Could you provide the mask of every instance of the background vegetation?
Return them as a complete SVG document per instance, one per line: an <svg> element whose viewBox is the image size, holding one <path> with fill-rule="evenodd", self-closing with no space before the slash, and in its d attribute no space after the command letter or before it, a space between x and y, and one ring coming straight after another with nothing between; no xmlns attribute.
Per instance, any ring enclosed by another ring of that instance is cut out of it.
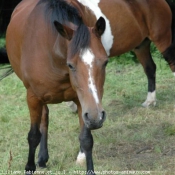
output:
<svg viewBox="0 0 175 175"><path fill-rule="evenodd" d="M117 58L112 58L107 67L107 74L104 89L103 106L107 113L107 119L101 129L93 131L94 141L94 147L93 154L94 158L95 170L102 171L122 171L126 170L147 171L151 171L151 174L160 175L172 175L175 171L175 119L174 115L175 89L174 85L175 81L169 68L158 52L152 45L154 59L157 65L157 107L142 108L141 104L146 99L147 91L147 79L140 64L135 61L133 54L127 53ZM28 149L27 136L30 125L29 114L25 98L26 94L23 85L16 75L12 74L0 82L0 132L0 174L9 171L23 171L27 160ZM53 173L61 171L71 175L76 174L75 170L85 170L85 167L76 166L75 162L79 147L78 137L79 133L79 127L77 114L72 113L65 103L55 105L49 105L50 113L49 140L49 151L50 157L47 168L44 172L52 171Z"/></svg>

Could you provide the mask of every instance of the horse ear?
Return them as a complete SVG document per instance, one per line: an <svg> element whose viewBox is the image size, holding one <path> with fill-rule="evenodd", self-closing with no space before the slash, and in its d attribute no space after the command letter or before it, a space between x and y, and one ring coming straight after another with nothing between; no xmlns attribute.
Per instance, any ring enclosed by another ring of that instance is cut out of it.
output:
<svg viewBox="0 0 175 175"><path fill-rule="evenodd" d="M65 38L69 40L71 40L73 36L73 31L74 33L73 29L70 28L64 25L63 25L57 21L54 21L54 24L58 32Z"/></svg>
<svg viewBox="0 0 175 175"><path fill-rule="evenodd" d="M100 17L97 21L94 28L96 30L94 30L97 37L101 37L101 36L104 32L106 27L106 23L104 18L102 17Z"/></svg>

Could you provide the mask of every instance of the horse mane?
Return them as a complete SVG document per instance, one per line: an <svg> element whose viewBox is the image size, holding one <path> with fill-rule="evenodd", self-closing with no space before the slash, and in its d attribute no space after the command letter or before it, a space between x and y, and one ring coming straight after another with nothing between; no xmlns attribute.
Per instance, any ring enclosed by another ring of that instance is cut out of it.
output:
<svg viewBox="0 0 175 175"><path fill-rule="evenodd" d="M52 24L52 25L55 29L54 25L54 21L57 21L62 24L67 24L67 22L71 22L77 26L77 30L74 33L74 35L71 41L71 56L73 56L77 53L78 53L82 50L86 49L89 45L90 41L90 35L89 31L87 27L84 23L80 15L78 10L73 6L65 0L40 0L39 3L45 3L45 14L47 19L49 19Z"/></svg>

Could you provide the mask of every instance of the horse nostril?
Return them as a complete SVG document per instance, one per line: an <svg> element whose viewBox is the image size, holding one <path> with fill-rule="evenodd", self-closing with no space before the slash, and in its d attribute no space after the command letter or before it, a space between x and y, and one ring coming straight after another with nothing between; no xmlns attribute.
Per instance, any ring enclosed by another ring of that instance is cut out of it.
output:
<svg viewBox="0 0 175 175"><path fill-rule="evenodd" d="M106 113L107 112L103 111L101 113L101 121L104 121L106 118Z"/></svg>
<svg viewBox="0 0 175 175"><path fill-rule="evenodd" d="M89 120L88 114L87 111L84 115L85 120Z"/></svg>

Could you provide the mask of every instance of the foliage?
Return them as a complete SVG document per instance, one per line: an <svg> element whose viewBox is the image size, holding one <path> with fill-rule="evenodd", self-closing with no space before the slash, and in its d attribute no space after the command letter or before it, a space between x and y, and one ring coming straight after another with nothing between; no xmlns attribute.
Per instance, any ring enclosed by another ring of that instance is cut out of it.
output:
<svg viewBox="0 0 175 175"><path fill-rule="evenodd" d="M11 17L11 15L15 7L21 0L0 0L0 36L4 36Z"/></svg>
<svg viewBox="0 0 175 175"><path fill-rule="evenodd" d="M133 64L138 63L138 61L134 53L135 52L130 51L130 52L125 53L119 56L114 57L110 58L110 60L108 61L112 62L116 62L118 64L127 65L128 64L132 65Z"/></svg>

